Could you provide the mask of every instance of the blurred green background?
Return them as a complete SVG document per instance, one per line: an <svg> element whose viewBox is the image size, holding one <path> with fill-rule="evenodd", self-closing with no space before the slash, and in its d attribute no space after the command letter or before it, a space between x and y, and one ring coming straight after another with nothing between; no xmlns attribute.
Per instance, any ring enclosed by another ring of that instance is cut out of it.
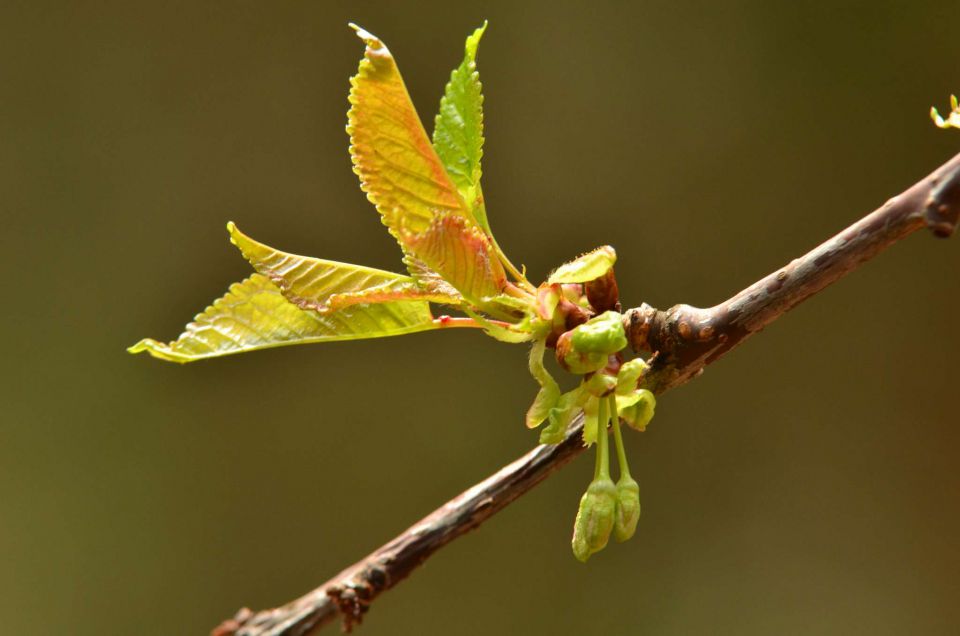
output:
<svg viewBox="0 0 960 636"><path fill-rule="evenodd" d="M363 49L345 24L355 20L389 43L429 128L448 73L461 59L463 38L486 17L491 22L478 59L486 94L485 194L500 244L538 280L563 260L602 243L614 244L625 303L712 305L792 259L908 186L960 150L960 134L935 130L926 111L960 89L960 6L947 2L858 3L366 2L40 3L7 0L0 11L0 262L5 270L0 439L0 613L6 634L204 634L243 605L259 609L284 602L315 586L536 443L521 418L536 389L526 370L524 350L464 331L269 351L182 367L125 354L124 348L146 335L171 340L193 315L249 271L223 230L228 219L259 239L290 251L396 269L401 256L351 174L344 128L348 82ZM636 537L581 565L569 554L569 529L593 460L583 457L472 534L450 545L373 607L362 634L949 634L960 624L960 488L956 361L960 350L960 242L915 235L793 312L689 385L664 397L650 431L627 438L645 510Z"/></svg>

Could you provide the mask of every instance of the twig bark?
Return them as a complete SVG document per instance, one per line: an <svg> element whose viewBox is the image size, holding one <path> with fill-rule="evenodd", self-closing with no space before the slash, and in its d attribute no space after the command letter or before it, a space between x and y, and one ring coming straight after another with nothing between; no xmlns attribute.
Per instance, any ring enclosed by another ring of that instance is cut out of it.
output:
<svg viewBox="0 0 960 636"><path fill-rule="evenodd" d="M624 312L629 340L634 351L655 351L659 353L645 382L654 392L661 393L690 381L712 363L807 298L847 274L889 246L925 226L940 238L952 235L960 216L960 153L924 179L819 246L718 305L705 309L680 304L662 312L646 305ZM584 449L580 441L582 422L578 417L570 427L563 442L553 446L538 446L503 469L459 495L383 546L306 595L280 607L255 613L245 608L216 628L211 636L302 636L342 616L345 631L360 621L375 597L399 583L439 548L476 527L578 455Z"/></svg>

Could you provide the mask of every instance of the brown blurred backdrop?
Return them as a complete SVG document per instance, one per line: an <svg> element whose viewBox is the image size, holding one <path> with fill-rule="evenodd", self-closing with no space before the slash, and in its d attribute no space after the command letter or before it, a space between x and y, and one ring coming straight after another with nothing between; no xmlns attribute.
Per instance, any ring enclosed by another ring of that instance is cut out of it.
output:
<svg viewBox="0 0 960 636"><path fill-rule="evenodd" d="M347 83L363 50L345 24L355 20L388 42L428 125L469 30L490 18L479 61L486 97L485 191L498 240L536 278L585 249L611 242L620 252L618 272L625 302L712 304L797 256L923 176L960 149L960 134L935 130L926 111L960 89L960 7L951 2L770 3L363 2L45 3L6 1L0 11L0 261L4 270L0 458L0 631L6 634L203 634L238 608L273 606L308 590L535 443L521 419L535 391L522 350L468 331L275 350L181 367L123 353L140 337L174 338L191 316L249 271L223 230L231 218L256 238L291 251L397 269L400 256L351 174L344 132ZM474 533L450 546L375 606L362 630L364 636L442 634L952 634L960 623L960 491L956 361L960 350L960 241L913 237L804 305L688 386L664 397L650 431L627 439L644 502L638 536L581 565L569 554L569 529L593 461L583 457Z"/></svg>

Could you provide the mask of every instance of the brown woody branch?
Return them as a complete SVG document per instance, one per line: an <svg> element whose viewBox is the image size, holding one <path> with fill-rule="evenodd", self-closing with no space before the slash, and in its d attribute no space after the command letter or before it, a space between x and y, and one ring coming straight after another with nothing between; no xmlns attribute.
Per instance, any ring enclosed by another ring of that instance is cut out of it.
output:
<svg viewBox="0 0 960 636"><path fill-rule="evenodd" d="M940 238L952 235L960 216L960 153L930 175L824 243L722 303L707 309L678 305L662 312L647 305L626 311L624 320L633 350L659 352L645 383L660 394L688 382L712 363L807 298L847 274L889 246L925 226ZM345 631L357 624L377 596L403 580L439 548L476 527L578 455L584 449L580 441L582 422L578 417L570 427L562 444L538 447L456 497L383 546L306 595L283 606L255 613L245 608L213 630L213 636L302 636L342 616Z"/></svg>

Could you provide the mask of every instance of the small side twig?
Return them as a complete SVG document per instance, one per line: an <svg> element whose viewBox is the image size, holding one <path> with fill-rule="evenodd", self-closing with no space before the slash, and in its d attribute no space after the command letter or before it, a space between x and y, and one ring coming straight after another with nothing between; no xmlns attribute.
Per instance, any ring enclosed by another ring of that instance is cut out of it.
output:
<svg viewBox="0 0 960 636"><path fill-rule="evenodd" d="M645 384L659 394L692 380L707 366L805 300L893 244L925 226L940 238L953 234L960 216L960 153L924 179L819 246L718 305L704 309L681 305L663 311L644 305L624 313L630 345L637 351L654 351L658 354ZM245 608L213 630L212 636L303 636L341 616L345 631L360 621L374 599L411 574L414 569L447 543L475 528L578 455L584 449L580 441L583 420L576 419L561 444L550 446L541 445L456 497L378 549L311 592L281 607L255 613Z"/></svg>

